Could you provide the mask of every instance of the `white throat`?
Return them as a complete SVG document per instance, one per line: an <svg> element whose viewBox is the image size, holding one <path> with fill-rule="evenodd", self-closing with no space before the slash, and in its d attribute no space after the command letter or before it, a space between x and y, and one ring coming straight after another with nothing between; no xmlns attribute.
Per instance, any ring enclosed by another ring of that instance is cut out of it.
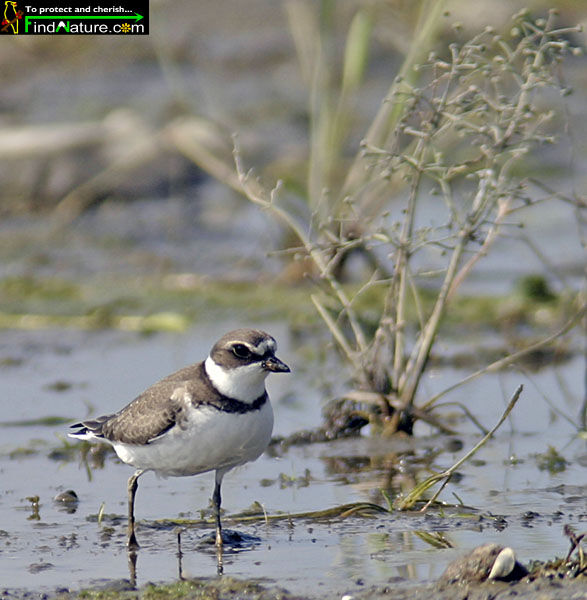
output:
<svg viewBox="0 0 587 600"><path fill-rule="evenodd" d="M226 369L213 361L209 356L204 363L205 370L213 386L222 394L228 397L248 403L251 403L265 393L265 382L268 372L264 370L259 362L231 369Z"/></svg>

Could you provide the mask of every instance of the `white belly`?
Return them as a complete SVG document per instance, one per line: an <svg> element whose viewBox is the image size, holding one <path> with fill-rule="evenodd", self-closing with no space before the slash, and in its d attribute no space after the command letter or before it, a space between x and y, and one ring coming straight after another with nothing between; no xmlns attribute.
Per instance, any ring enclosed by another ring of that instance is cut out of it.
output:
<svg viewBox="0 0 587 600"><path fill-rule="evenodd" d="M183 428L176 425L163 436L145 445L114 443L114 449L122 461L139 469L152 470L163 476L188 476L212 470L221 469L227 470L258 458L266 448L270 440L273 426L273 413L271 405L268 400L259 410L238 414L222 412L210 407L202 407L192 410Z"/></svg>

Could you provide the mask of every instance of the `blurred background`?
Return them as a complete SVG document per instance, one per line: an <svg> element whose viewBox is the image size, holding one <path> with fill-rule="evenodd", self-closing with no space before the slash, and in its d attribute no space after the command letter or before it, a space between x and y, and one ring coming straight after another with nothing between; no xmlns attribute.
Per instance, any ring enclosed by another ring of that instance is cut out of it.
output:
<svg viewBox="0 0 587 600"><path fill-rule="evenodd" d="M246 165L271 183L281 177L293 190L304 184L308 159L309 93L292 17L299 2L154 0L150 1L151 32L149 36L0 37L0 141L0 278L0 307L11 309L11 297L22 310L33 294L58 297L63 308L44 306L44 312L70 312L82 295L77 284L94 281L91 305L112 306L120 297L103 286L105 276L113 290L132 275L169 276L164 285L174 288L195 286L204 275L231 281L264 280L282 272L283 263L266 259L266 252L283 246L279 228L229 187L233 133L237 134ZM334 73L342 67L345 41L351 19L359 7L370 9L374 22L365 77L357 94L346 154L353 156L413 41L422 3L402 0L309 3L326 18ZM541 1L486 0L474 3L456 0L448 2L426 50L442 48L490 25L507 32L512 14L526 6L537 15L557 7L561 25L586 24L587 7L582 0ZM587 111L585 57L569 57L564 75L575 90L568 103L567 145L531 167L565 186L564 193L581 190L585 180ZM55 278L50 290L31 284L30 278ZM574 43L584 43L584 34L576 34Z"/></svg>

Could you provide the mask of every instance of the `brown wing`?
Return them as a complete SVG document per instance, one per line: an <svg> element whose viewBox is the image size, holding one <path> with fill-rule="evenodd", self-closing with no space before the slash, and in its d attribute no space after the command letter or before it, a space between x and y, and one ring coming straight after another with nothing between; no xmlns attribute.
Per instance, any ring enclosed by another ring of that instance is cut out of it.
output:
<svg viewBox="0 0 587 600"><path fill-rule="evenodd" d="M133 444L146 444L165 433L182 420L186 406L184 398L185 388L177 383L169 381L162 381L149 388L123 409L102 423L100 434L109 441Z"/></svg>
<svg viewBox="0 0 587 600"><path fill-rule="evenodd" d="M194 407L204 402L212 403L218 394L210 385L204 372L203 363L198 363L184 368L164 378L149 388L119 412L79 423L71 427L80 429L74 435L83 435L89 432L113 442L121 442L131 444L147 444L164 434L177 424L181 425L186 417L186 411L191 402Z"/></svg>

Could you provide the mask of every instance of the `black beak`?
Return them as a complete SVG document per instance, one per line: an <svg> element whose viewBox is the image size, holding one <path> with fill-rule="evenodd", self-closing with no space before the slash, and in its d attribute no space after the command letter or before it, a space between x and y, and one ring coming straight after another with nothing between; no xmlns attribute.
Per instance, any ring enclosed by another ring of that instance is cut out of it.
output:
<svg viewBox="0 0 587 600"><path fill-rule="evenodd" d="M263 369L267 370L267 371L279 373L280 372L285 373L290 372L290 368L286 364L276 357L273 356L262 361L262 365Z"/></svg>

